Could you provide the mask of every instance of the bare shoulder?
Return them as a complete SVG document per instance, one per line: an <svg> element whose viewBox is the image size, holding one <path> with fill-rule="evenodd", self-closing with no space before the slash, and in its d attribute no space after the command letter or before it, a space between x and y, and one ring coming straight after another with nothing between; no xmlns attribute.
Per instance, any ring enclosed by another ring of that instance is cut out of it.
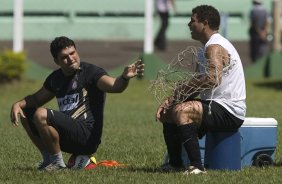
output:
<svg viewBox="0 0 282 184"><path fill-rule="evenodd" d="M206 49L205 56L208 60L218 60L223 62L223 65L225 65L229 62L229 58L230 58L228 51L225 48L218 44L211 44L213 45L209 45Z"/></svg>
<svg viewBox="0 0 282 184"><path fill-rule="evenodd" d="M228 52L225 48L218 44L213 44L209 45L206 49L206 53L204 53L210 56L228 56Z"/></svg>

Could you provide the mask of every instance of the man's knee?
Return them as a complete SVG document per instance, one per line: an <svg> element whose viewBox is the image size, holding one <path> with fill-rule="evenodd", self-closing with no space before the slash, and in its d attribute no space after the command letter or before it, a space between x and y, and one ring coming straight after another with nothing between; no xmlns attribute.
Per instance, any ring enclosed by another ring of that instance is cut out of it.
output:
<svg viewBox="0 0 282 184"><path fill-rule="evenodd" d="M46 124L47 116L47 109L43 108L37 108L35 112L34 113L33 119L36 125L39 125Z"/></svg>
<svg viewBox="0 0 282 184"><path fill-rule="evenodd" d="M200 102L195 101L192 101L176 105L173 110L173 117L174 121L177 125L181 125L188 124L193 122L197 122L197 123L201 122L202 116L202 108L201 104L199 104Z"/></svg>
<svg viewBox="0 0 282 184"><path fill-rule="evenodd" d="M175 123L175 124L180 125L186 124L187 123L192 122L191 118L189 117L189 113L187 111L179 110L180 109L175 109L173 113L173 119Z"/></svg>

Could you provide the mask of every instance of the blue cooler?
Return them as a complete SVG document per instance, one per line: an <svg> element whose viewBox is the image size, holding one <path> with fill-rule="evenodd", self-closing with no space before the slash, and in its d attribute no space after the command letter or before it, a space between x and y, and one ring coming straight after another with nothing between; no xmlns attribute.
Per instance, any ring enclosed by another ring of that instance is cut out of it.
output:
<svg viewBox="0 0 282 184"><path fill-rule="evenodd" d="M259 166L272 165L275 158L275 151L277 143L277 121L273 118L254 118L250 117L246 118L242 126L239 130L241 135L241 163L242 167L251 166Z"/></svg>
<svg viewBox="0 0 282 184"><path fill-rule="evenodd" d="M226 140L222 142L222 140L218 143L221 143L215 147L218 140L213 139L221 139L225 136L223 132L216 137L212 137L210 136L208 140L214 142L206 149L205 145L207 140L208 135L199 140L202 162L203 163L212 169L226 168L230 170L237 170L239 166L237 161L238 157L238 152L239 150L241 160L240 167L253 166L263 166L272 165L275 158L275 152L277 144L277 121L273 118L256 118L250 117L246 118L238 133L240 133L240 143L241 147L236 149L234 153L236 156L235 161L234 159L230 161L228 166L222 166L223 162L214 156L226 146L230 151L230 145L238 142L238 134L233 135ZM182 158L184 166L188 166L190 163L185 150L183 147L182 152ZM209 158L215 157L212 160L210 158L209 162L206 157L205 159L206 150L212 150L214 155ZM168 163L168 156L166 152L164 159L164 163Z"/></svg>
<svg viewBox="0 0 282 184"><path fill-rule="evenodd" d="M208 132L206 136L205 157L204 162L205 168L209 169L218 170L240 170L241 168L241 153L240 149L241 145L240 137L240 133L241 132L238 131L234 132Z"/></svg>

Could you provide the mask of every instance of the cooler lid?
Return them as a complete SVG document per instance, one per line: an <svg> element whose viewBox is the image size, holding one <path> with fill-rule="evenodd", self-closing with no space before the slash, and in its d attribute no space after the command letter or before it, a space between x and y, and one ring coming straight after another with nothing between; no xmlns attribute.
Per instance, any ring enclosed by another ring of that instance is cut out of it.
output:
<svg viewBox="0 0 282 184"><path fill-rule="evenodd" d="M278 122L277 121L276 119L272 118L261 118L251 117L247 117L244 122L242 126L243 127L277 127Z"/></svg>

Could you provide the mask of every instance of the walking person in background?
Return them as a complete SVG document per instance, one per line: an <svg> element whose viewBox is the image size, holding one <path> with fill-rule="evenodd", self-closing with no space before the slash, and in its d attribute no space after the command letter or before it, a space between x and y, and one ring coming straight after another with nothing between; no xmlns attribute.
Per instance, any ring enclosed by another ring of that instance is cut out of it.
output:
<svg viewBox="0 0 282 184"><path fill-rule="evenodd" d="M268 19L268 14L266 10L263 6L261 0L252 0L253 6L250 12L250 26L249 30L250 40L250 57L253 63L267 54L268 48L267 36L268 32L268 24L269 26Z"/></svg>
<svg viewBox="0 0 282 184"><path fill-rule="evenodd" d="M175 4L174 0L156 0L155 2L156 10L160 18L161 22L161 24L157 35L155 39L154 44L158 49L163 51L166 50L167 43L166 36L166 32L169 25L170 10L173 8L175 13L176 11Z"/></svg>

